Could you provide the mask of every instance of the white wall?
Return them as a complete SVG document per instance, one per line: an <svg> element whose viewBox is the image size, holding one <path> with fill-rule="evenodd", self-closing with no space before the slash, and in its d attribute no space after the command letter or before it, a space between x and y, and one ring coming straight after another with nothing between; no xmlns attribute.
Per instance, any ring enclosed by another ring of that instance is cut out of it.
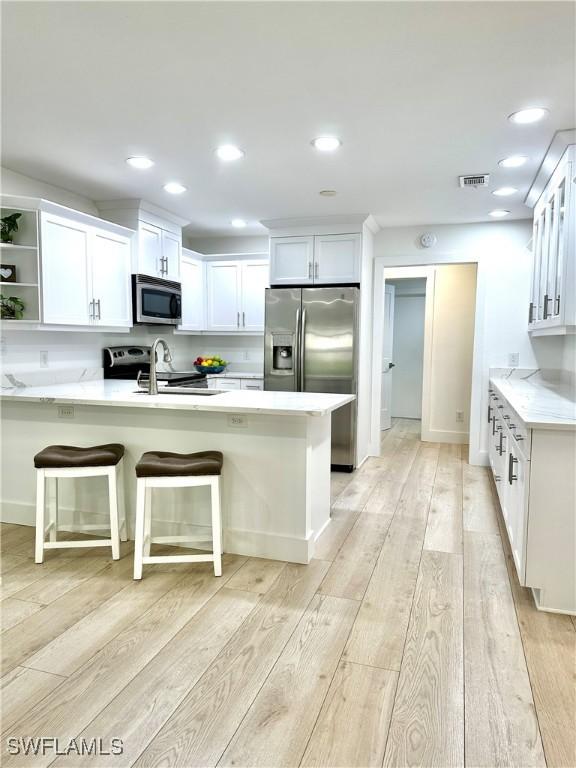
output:
<svg viewBox="0 0 576 768"><path fill-rule="evenodd" d="M18 173L3 167L0 170L0 181L2 194L13 195L18 195L43 198L62 205L93 215L99 216L98 209L93 201L85 197L64 189Z"/></svg>
<svg viewBox="0 0 576 768"><path fill-rule="evenodd" d="M203 254L268 254L269 250L269 239L268 235L260 236L249 236L195 237L184 233L184 246Z"/></svg>
<svg viewBox="0 0 576 768"><path fill-rule="evenodd" d="M424 342L425 297L426 280L414 278L410 279L385 281L395 286L393 341L393 361L395 366L390 373L392 384L391 413L393 417L420 419L422 414L422 386Z"/></svg>

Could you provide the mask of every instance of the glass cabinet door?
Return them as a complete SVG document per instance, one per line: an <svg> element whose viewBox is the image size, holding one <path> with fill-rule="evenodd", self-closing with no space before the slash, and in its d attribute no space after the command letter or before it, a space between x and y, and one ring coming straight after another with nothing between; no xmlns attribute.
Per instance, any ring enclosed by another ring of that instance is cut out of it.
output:
<svg viewBox="0 0 576 768"><path fill-rule="evenodd" d="M530 317L530 323L537 323L542 317L541 309L540 293L541 255L542 239L544 218L541 216L535 220L533 234L533 272L532 299Z"/></svg>

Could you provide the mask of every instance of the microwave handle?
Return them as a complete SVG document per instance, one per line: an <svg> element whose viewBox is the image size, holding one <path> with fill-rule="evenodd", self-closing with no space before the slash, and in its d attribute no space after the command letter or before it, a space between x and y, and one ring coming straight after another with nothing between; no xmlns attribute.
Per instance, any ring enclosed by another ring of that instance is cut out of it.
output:
<svg viewBox="0 0 576 768"><path fill-rule="evenodd" d="M170 300L170 311L172 318L176 319L180 318L181 314L181 299L179 295L173 294Z"/></svg>

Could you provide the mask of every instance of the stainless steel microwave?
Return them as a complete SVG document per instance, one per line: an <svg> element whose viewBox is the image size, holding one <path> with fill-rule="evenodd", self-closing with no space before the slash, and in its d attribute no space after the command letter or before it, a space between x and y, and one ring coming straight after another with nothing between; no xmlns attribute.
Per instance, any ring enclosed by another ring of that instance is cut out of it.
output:
<svg viewBox="0 0 576 768"><path fill-rule="evenodd" d="M146 275L134 274L132 278L133 320L135 324L163 324L176 325L181 322L181 283L160 279Z"/></svg>

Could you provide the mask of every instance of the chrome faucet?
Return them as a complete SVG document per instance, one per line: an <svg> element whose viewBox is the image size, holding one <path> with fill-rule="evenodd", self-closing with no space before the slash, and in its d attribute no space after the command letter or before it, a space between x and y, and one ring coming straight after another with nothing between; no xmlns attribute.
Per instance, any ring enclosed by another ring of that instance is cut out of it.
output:
<svg viewBox="0 0 576 768"><path fill-rule="evenodd" d="M163 361L169 364L172 360L171 354L167 343L164 339L159 337L154 342L151 349L150 360L149 382L148 395L157 395L158 393L157 375L156 368L156 355L158 346L162 345L164 350L163 357Z"/></svg>

